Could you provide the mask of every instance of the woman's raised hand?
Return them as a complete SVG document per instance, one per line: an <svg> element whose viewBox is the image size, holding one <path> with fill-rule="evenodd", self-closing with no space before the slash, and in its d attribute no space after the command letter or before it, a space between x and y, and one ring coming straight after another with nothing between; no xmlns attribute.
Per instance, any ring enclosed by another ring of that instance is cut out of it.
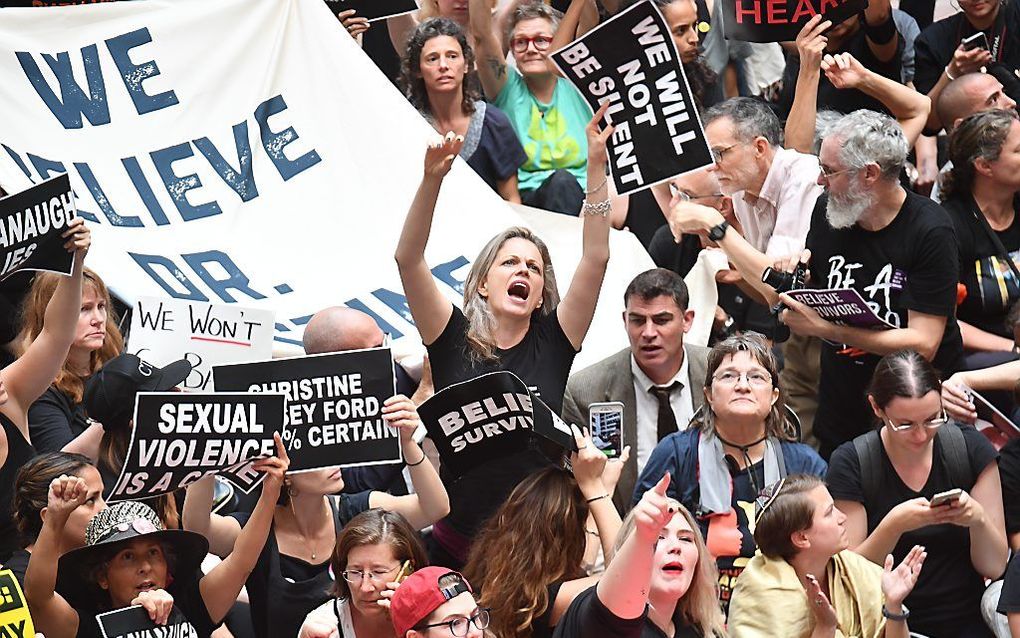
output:
<svg viewBox="0 0 1020 638"><path fill-rule="evenodd" d="M348 10L342 11L336 15L352 37L356 37L368 30L370 24L367 18L356 16L356 11L352 9Z"/></svg>
<svg viewBox="0 0 1020 638"><path fill-rule="evenodd" d="M275 494L279 494L282 487L285 475L289 467L289 456L279 433L274 433L274 439L276 450L276 456L258 460L253 463L252 468L257 471L265 472L266 476L263 488L264 492L267 488Z"/></svg>
<svg viewBox="0 0 1020 638"><path fill-rule="evenodd" d="M605 164L607 160L606 144L609 137L613 133L614 129L613 125L608 125L603 129L600 124L607 111L610 103L606 100L594 114L586 127L586 133L588 148L588 161L598 164Z"/></svg>
<svg viewBox="0 0 1020 638"><path fill-rule="evenodd" d="M899 606L911 592L917 581L924 561L927 555L923 546L915 545L900 564L893 570L894 559L891 554L886 556L881 585L888 606Z"/></svg>
<svg viewBox="0 0 1020 638"><path fill-rule="evenodd" d="M451 131L446 134L440 141L429 144L425 154L424 168L426 176L435 177L441 179L445 177L450 170L464 142L463 136L458 135Z"/></svg>
<svg viewBox="0 0 1020 638"><path fill-rule="evenodd" d="M140 605L146 611L153 622L158 625L166 625L174 603L173 597L166 591L162 589L147 591L142 591L136 598L131 601L131 605Z"/></svg>
<svg viewBox="0 0 1020 638"><path fill-rule="evenodd" d="M91 243L91 235L90 230L82 217L76 217L69 222L61 237L65 239L64 248L69 252L78 252L83 258L87 253Z"/></svg>
<svg viewBox="0 0 1020 638"><path fill-rule="evenodd" d="M70 513L85 502L88 492L84 479L76 476L61 475L51 481L47 504L47 518L52 517L57 521L65 522Z"/></svg>
<svg viewBox="0 0 1020 638"><path fill-rule="evenodd" d="M607 461L605 454L595 446L590 436L582 431L575 425L571 424L571 428L577 448L577 452L571 452L571 465L573 474L582 493L587 499L603 495L607 491L602 482L602 477Z"/></svg>
<svg viewBox="0 0 1020 638"><path fill-rule="evenodd" d="M411 441L414 433L421 424L421 420L417 412L414 402L404 395L400 394L385 400L382 410L382 416L388 426L398 430L402 444Z"/></svg>
<svg viewBox="0 0 1020 638"><path fill-rule="evenodd" d="M806 583L806 589L810 607L815 618L817 628L827 631L831 630L833 637L838 624L834 608L828 598L822 590L815 576L809 574L805 577Z"/></svg>

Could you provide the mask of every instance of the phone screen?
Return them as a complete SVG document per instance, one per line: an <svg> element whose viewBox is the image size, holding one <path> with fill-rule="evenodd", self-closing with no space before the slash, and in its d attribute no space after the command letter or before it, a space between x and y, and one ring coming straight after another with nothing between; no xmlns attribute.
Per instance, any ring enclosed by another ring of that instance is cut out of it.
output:
<svg viewBox="0 0 1020 638"><path fill-rule="evenodd" d="M622 444L622 430L623 412L622 408L611 407L607 408L593 408L590 413L591 436L595 446L610 458L617 458L621 454Z"/></svg>

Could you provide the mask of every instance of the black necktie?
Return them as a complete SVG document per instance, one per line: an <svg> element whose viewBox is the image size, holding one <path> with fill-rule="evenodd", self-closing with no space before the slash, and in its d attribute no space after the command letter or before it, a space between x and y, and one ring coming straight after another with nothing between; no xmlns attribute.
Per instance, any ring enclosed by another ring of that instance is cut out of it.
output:
<svg viewBox="0 0 1020 638"><path fill-rule="evenodd" d="M656 397L658 401L657 436L657 440L660 441L668 435L677 431L678 427L675 415L670 404L670 394L674 389L679 390L683 389L683 385L680 381L675 381L668 386L653 386L649 389Z"/></svg>

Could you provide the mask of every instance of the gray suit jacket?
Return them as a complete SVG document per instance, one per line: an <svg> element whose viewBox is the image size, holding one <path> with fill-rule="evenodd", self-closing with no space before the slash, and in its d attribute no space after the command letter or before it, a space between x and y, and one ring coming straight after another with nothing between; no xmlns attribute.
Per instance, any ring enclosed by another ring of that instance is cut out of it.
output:
<svg viewBox="0 0 1020 638"><path fill-rule="evenodd" d="M589 406L593 403L618 400L624 404L624 445L632 445L632 454L624 469L612 499L621 513L628 510L637 479L637 451L635 445L637 438L636 405L633 377L631 369L631 352L628 348L574 374L569 378L563 402L563 419L568 422L587 427ZM692 345L685 345L686 354L689 358L689 378L693 407L695 411L703 404L704 396L703 392L709 349Z"/></svg>

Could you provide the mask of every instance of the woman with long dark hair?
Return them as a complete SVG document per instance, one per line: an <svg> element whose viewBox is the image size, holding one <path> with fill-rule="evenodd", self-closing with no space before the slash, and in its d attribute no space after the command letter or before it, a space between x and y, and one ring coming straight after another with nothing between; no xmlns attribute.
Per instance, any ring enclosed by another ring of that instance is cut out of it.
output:
<svg viewBox="0 0 1020 638"><path fill-rule="evenodd" d="M598 582L599 575L587 576L583 566L587 535L597 534L607 561L611 556L621 521L609 495L613 494L622 464L609 465L604 454L593 445L590 438L575 432L579 450L572 455L571 471L556 467L549 467L524 479L478 534L463 573L480 590L479 605L490 609L490 629L501 638L548 638L571 602L581 592ZM595 531L587 528L589 514L594 519Z"/></svg>
<svg viewBox="0 0 1020 638"><path fill-rule="evenodd" d="M901 562L915 544L926 547L928 555L922 575L905 603L912 610L911 629L932 638L983 636L990 635L981 617L979 602L984 591L984 578L997 579L1005 569L1008 551L995 447L971 426L960 426L948 418L940 397L941 383L932 365L916 351L904 350L884 356L876 367L867 396L879 424L877 429L839 447L833 454L826 479L837 506L847 517L846 527L851 549L877 564L883 564L888 553ZM936 499L936 495L952 490L957 492Z"/></svg>
<svg viewBox="0 0 1020 638"><path fill-rule="evenodd" d="M1020 281L1016 274L1016 256L1020 248L1020 216L1016 215L1020 202L1016 196L1020 189L1020 121L1015 110L993 110L977 113L966 118L954 129L950 137L949 152L952 169L944 176L941 188L942 204L953 220L959 248L961 283L965 286L966 295L956 310L965 348L969 351L967 369L982 368L1012 359L1013 335L1006 319L1011 308L1020 298ZM990 352L1005 353L996 355L977 355Z"/></svg>
<svg viewBox="0 0 1020 638"><path fill-rule="evenodd" d="M401 67L400 85L408 99L439 133L451 131L465 139L459 154L483 180L505 200L520 204L520 196L517 189L517 171L527 158L509 120L501 110L483 100L475 82L466 81L474 67L474 53L463 28L449 18L433 18L420 23L410 36Z"/></svg>

